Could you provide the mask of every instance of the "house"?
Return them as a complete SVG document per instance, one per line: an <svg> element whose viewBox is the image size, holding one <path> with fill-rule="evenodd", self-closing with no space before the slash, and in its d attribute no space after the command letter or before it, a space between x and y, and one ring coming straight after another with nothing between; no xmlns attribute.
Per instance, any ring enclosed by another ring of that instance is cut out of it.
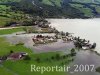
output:
<svg viewBox="0 0 100 75"><path fill-rule="evenodd" d="M0 62L2 62L2 57L0 57Z"/></svg>
<svg viewBox="0 0 100 75"><path fill-rule="evenodd" d="M7 58L9 61L9 59L13 60L17 60L21 59L29 54L24 52L20 52L18 53L14 53L10 54Z"/></svg>
<svg viewBox="0 0 100 75"><path fill-rule="evenodd" d="M3 56L1 57L0 58L0 62L2 62L6 60L7 58L7 56Z"/></svg>
<svg viewBox="0 0 100 75"><path fill-rule="evenodd" d="M36 44L43 44L53 42L57 42L57 40L55 36L54 34L54 36L50 35L39 35L32 37L33 42Z"/></svg>

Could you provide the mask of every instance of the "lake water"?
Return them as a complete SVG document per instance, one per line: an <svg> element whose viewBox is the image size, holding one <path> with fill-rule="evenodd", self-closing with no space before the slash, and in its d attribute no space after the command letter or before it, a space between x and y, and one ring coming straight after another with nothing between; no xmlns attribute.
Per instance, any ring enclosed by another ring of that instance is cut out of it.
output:
<svg viewBox="0 0 100 75"><path fill-rule="evenodd" d="M49 19L50 23L51 21L51 26L56 27L58 30L66 32L74 33L74 36L81 36L79 37L84 38L91 41L91 43L96 42L97 44L97 46L95 50L96 51L100 53L100 19ZM81 65L86 65L86 64L90 65L94 65L96 67L94 68L100 67L100 56L96 55L96 53L89 51L81 51L83 50L79 51L75 57L74 61L70 64L71 68L70 71L74 71L73 70L73 66L76 64L79 65L83 64ZM95 68L94 71L90 72L91 71L87 72L76 72L70 73L69 71L69 74L67 75L100 75L100 73L95 72Z"/></svg>
<svg viewBox="0 0 100 75"><path fill-rule="evenodd" d="M96 42L97 44L97 46L95 50L99 52L100 54L100 19L49 19L49 21L50 21L52 26L56 27L58 30L66 32L74 33L75 36L81 36L79 37L84 38L91 41L91 43Z"/></svg>

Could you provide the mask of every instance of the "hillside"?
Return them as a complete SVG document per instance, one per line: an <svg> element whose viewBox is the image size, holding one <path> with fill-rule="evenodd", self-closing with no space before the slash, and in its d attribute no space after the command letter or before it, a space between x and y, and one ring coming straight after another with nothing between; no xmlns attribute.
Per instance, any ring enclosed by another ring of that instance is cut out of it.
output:
<svg viewBox="0 0 100 75"><path fill-rule="evenodd" d="M4 3L13 2L19 2L21 0L0 0L0 3Z"/></svg>
<svg viewBox="0 0 100 75"><path fill-rule="evenodd" d="M65 4L64 6L63 3L61 0L15 0L13 1L9 0L5 0L7 1L0 0L0 3L4 5L6 5L6 4L12 7L10 8L14 11L20 11L24 12L28 14L31 14L36 16L40 16L48 18L58 18L56 17L60 18L62 17L71 18L81 18L79 17L85 18L85 17L82 12L75 8L71 7L72 6Z"/></svg>
<svg viewBox="0 0 100 75"><path fill-rule="evenodd" d="M0 0L0 23L1 21L0 25L2 25L2 26L7 24L8 22L12 21L16 21L21 22L27 19L27 16L38 16L46 18L87 18L96 17L100 17L100 0Z"/></svg>
<svg viewBox="0 0 100 75"><path fill-rule="evenodd" d="M75 2L86 3L91 3L100 4L100 0L71 0Z"/></svg>

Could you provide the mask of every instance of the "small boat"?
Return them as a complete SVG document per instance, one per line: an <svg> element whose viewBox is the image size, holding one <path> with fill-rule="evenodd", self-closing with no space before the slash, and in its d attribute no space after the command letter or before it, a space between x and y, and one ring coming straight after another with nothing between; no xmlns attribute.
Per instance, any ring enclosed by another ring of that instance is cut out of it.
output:
<svg viewBox="0 0 100 75"><path fill-rule="evenodd" d="M91 45L91 49L95 49L96 47L96 43L93 43L92 47Z"/></svg>

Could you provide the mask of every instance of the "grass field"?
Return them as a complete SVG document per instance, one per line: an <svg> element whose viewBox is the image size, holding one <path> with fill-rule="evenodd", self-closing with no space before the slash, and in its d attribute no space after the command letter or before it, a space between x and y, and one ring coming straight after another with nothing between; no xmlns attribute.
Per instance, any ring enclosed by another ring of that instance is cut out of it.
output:
<svg viewBox="0 0 100 75"><path fill-rule="evenodd" d="M78 9L83 12L85 16L92 17L93 14L91 9L89 8L84 8L83 5L79 4L71 4L71 6L77 9Z"/></svg>
<svg viewBox="0 0 100 75"><path fill-rule="evenodd" d="M25 17L26 14L21 11L13 11L11 8L11 6L4 5L0 5L0 27L2 27L6 25L7 23L12 22L20 22L24 20L26 20Z"/></svg>
<svg viewBox="0 0 100 75"><path fill-rule="evenodd" d="M87 3L94 3L98 4L100 1L100 0L96 0L95 2L92 0L72 0L76 2Z"/></svg>
<svg viewBox="0 0 100 75"><path fill-rule="evenodd" d="M61 4L60 4L61 3L61 0L50 0L50 1L49 0L44 0L42 1L44 4L52 5L53 6L54 4L53 3L55 3L55 5L59 6L60 8ZM54 2L52 3L52 2Z"/></svg>
<svg viewBox="0 0 100 75"><path fill-rule="evenodd" d="M5 24L11 20L10 17L10 13L9 15L10 10L10 6L2 5L0 5L0 27L5 25Z"/></svg>
<svg viewBox="0 0 100 75"><path fill-rule="evenodd" d="M13 2L19 2L21 0L0 0L0 3L4 3Z"/></svg>
<svg viewBox="0 0 100 75"><path fill-rule="evenodd" d="M5 26L7 22L11 21L11 19L6 17L0 17L0 27L1 27Z"/></svg>
<svg viewBox="0 0 100 75"><path fill-rule="evenodd" d="M14 74L21 75L34 75L32 74L36 75L40 75L42 74L39 72L33 72L29 71L31 70L31 64L39 66L46 66L44 67L49 66L55 66L57 65L60 66L58 65L62 66L62 63L66 62L66 65L69 64L70 60L72 60L72 57L67 57L66 59L56 60L52 60L51 57L56 55L57 54L63 55L62 54L64 53L60 52L52 52L48 53L34 54L34 52L27 48L22 45L16 45L18 46L14 45L11 45L7 42L6 42L5 38L1 37L0 38L0 56L2 56L7 54L11 51L9 50L13 50L15 52L27 52L29 55L31 59L32 60L21 60L11 61L11 60L3 62L0 66L0 75L16 75ZM53 75L51 74L56 75L66 75L66 73L64 72L44 72L42 75ZM40 58L40 62L35 61L37 60L35 59Z"/></svg>
<svg viewBox="0 0 100 75"><path fill-rule="evenodd" d="M95 6L97 12L100 13L100 6Z"/></svg>
<svg viewBox="0 0 100 75"><path fill-rule="evenodd" d="M5 68L0 66L0 74L7 75L13 75L13 73L9 71Z"/></svg>
<svg viewBox="0 0 100 75"><path fill-rule="evenodd" d="M21 27L19 28L7 29L0 30L0 35L9 34L16 33L14 32L24 31L23 28L24 27Z"/></svg>

